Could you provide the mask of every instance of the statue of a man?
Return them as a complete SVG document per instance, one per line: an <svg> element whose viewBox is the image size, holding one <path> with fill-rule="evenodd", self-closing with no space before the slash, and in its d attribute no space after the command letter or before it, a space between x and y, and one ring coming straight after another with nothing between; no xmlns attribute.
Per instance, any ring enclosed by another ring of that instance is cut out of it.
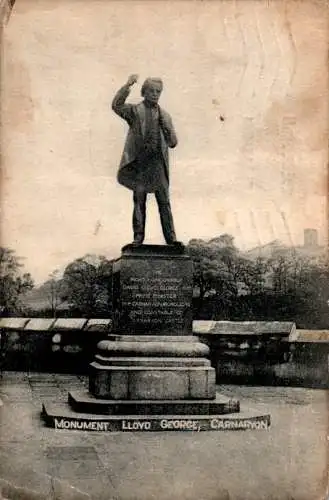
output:
<svg viewBox="0 0 329 500"><path fill-rule="evenodd" d="M177 145L177 139L170 115L160 107L158 103L163 87L162 79L156 78L147 78L143 84L141 90L143 101L137 104L127 104L126 100L130 92L131 87L138 81L138 75L131 75L125 85L118 91L113 100L112 105L113 111L128 122L129 129L118 173L118 182L133 191L134 208L133 213L133 221L134 245L142 245L145 236L146 202L148 193L154 193L157 201L164 238L167 244L177 244L169 196L169 160L168 147L173 148Z"/></svg>

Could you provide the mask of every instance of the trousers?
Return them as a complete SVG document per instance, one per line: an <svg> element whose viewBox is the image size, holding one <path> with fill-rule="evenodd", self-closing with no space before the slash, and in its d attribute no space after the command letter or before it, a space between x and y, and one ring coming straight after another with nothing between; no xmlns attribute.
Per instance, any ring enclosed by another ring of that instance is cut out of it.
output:
<svg viewBox="0 0 329 500"><path fill-rule="evenodd" d="M169 196L169 192L167 186L159 186L159 188L154 191L158 207L162 230L166 243L170 244L176 241L176 237L173 220ZM134 240L143 241L145 236L146 210L147 192L141 187L139 187L134 190L133 195L134 206L133 215L133 224Z"/></svg>

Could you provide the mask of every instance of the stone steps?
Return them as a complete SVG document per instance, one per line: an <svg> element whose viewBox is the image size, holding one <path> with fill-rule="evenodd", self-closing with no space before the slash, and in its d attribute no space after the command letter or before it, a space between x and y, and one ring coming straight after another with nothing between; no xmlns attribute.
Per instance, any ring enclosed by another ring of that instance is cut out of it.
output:
<svg viewBox="0 0 329 500"><path fill-rule="evenodd" d="M59 430L75 430L105 432L141 432L176 431L180 432L193 431L197 432L202 431L255 430L268 430L271 424L270 415L255 411L247 410L235 412L229 414L211 415L180 415L170 415L166 414L160 415L103 415L92 413L87 413L74 411L68 404L54 404L51 402L44 402L42 415L46 425Z"/></svg>

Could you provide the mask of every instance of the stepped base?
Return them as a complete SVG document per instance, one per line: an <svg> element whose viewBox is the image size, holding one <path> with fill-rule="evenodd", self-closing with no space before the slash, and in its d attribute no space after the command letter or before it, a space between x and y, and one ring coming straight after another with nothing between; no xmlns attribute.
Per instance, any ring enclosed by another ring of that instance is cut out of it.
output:
<svg viewBox="0 0 329 500"><path fill-rule="evenodd" d="M89 392L98 398L121 400L150 400L213 399L215 395L215 371L206 357L209 353L209 348L192 336L183 337L179 336L162 336L148 335L144 337L139 335L133 336L128 335L124 336L112 336L111 340L107 339L99 342L94 362L90 363Z"/></svg>
<svg viewBox="0 0 329 500"><path fill-rule="evenodd" d="M98 398L120 400L156 400L207 399L212 400L215 396L215 371L213 367L187 365L179 366L175 365L159 366L158 360L153 364L149 357L142 361L142 366L137 366L137 359L133 358L133 366L105 366L96 361L90 364L89 391Z"/></svg>
<svg viewBox="0 0 329 500"><path fill-rule="evenodd" d="M89 414L72 411L68 405L54 405L48 402L43 404L42 416L47 426L60 430L78 430L104 432L123 432L182 431L225 431L232 430L265 430L270 428L270 416L255 412L246 411L239 413L235 413L228 415L183 415L154 415L150 416L132 415L109 415Z"/></svg>
<svg viewBox="0 0 329 500"><path fill-rule="evenodd" d="M213 415L226 414L240 411L240 405L238 400L228 398L217 394L215 399L211 400L202 399L196 400L123 400L101 399L95 397L88 392L73 391L69 392L68 399L69 404L74 411L85 413L92 413L102 415L199 415Z"/></svg>

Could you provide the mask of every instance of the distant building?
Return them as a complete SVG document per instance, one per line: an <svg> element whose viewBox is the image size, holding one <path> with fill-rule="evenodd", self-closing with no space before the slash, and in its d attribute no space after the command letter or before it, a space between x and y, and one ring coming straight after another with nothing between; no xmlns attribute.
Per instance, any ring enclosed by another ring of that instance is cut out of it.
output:
<svg viewBox="0 0 329 500"><path fill-rule="evenodd" d="M298 254L315 258L326 256L327 248L318 244L318 233L317 229L307 228L304 231L304 244L291 247L286 245L279 240L275 240L266 244L252 248L246 252L246 256L250 258L255 258L260 257L265 258L269 258L274 255L285 254L288 252L294 251Z"/></svg>
<svg viewBox="0 0 329 500"><path fill-rule="evenodd" d="M304 247L313 250L317 248L318 248L318 233L316 229L312 229L306 228L308 229L304 229Z"/></svg>
<svg viewBox="0 0 329 500"><path fill-rule="evenodd" d="M274 240L270 242L260 246L255 247L251 249L246 252L246 256L252 258L262 257L263 258L269 258L274 254L276 254L282 252L282 253L287 251L289 247L285 246L280 240Z"/></svg>
<svg viewBox="0 0 329 500"><path fill-rule="evenodd" d="M304 244L300 246L296 246L295 249L299 254L315 258L320 257L324 257L327 252L327 247L323 245L319 245L318 240L318 230L310 228L306 228L304 231Z"/></svg>

